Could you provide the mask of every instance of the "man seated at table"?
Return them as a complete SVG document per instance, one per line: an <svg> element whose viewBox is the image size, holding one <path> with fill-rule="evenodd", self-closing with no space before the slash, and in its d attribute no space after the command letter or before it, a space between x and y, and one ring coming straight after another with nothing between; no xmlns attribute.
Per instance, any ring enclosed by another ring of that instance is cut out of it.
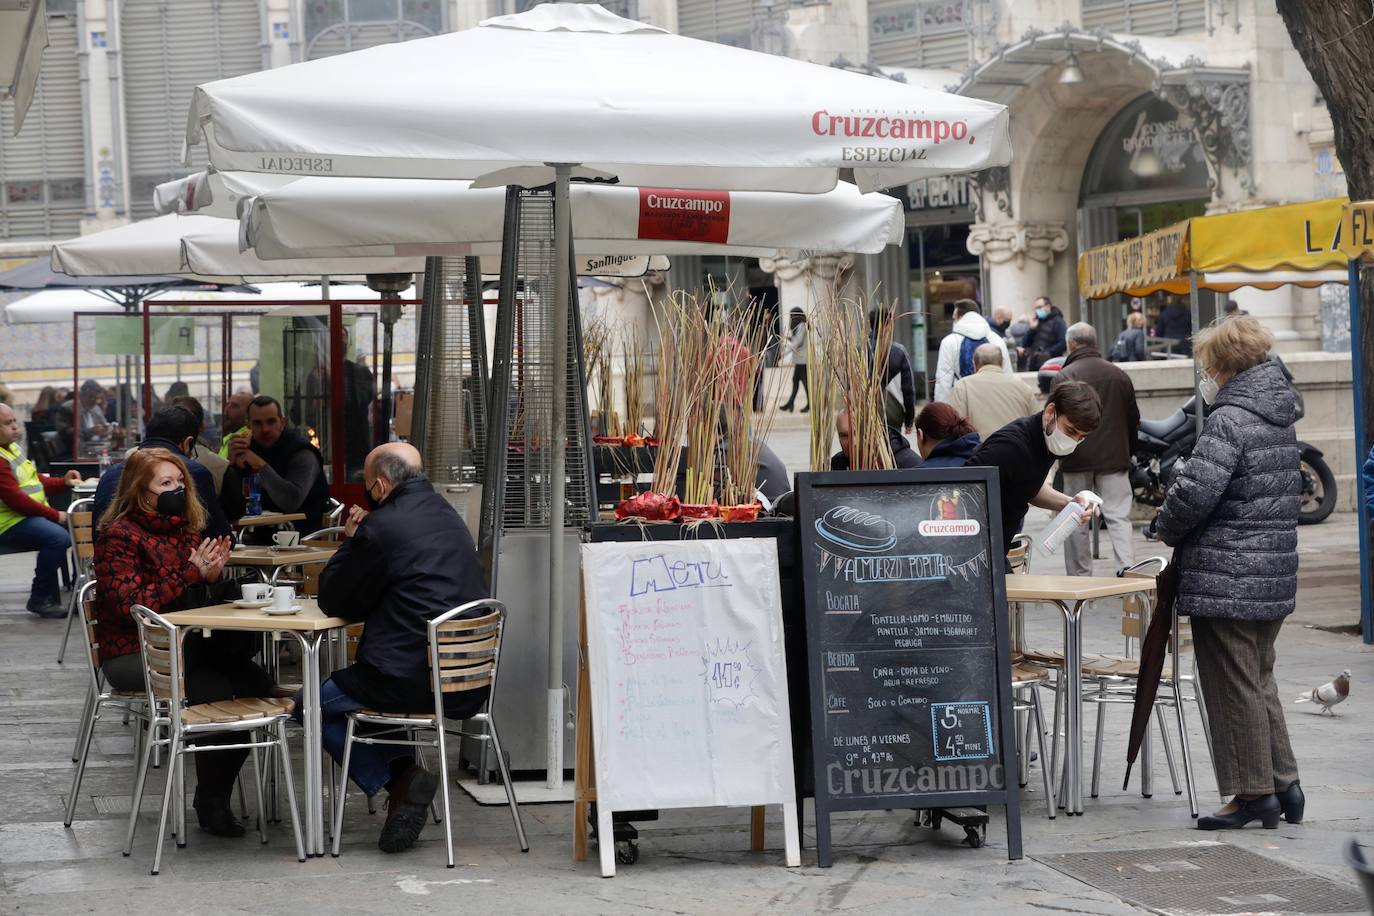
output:
<svg viewBox="0 0 1374 916"><path fill-rule="evenodd" d="M289 427L279 402L270 396L260 395L250 401L248 408L249 436L235 435L230 441L229 462L245 475L256 473L259 477L263 510L284 513L303 513L306 519L293 525L300 533L307 534L319 529L329 496L322 457L319 450L294 429Z"/></svg>
<svg viewBox="0 0 1374 916"><path fill-rule="evenodd" d="M109 436L113 429L105 414L106 397L104 388L95 380L87 379L71 397L57 406L53 412L53 421L57 436L57 458L90 457L95 454L95 444ZM73 454L74 429L79 443L79 453Z"/></svg>
<svg viewBox="0 0 1374 916"><path fill-rule="evenodd" d="M428 653L427 621L453 608L489 596L473 540L461 517L424 476L420 453L407 443L391 443L372 450L364 463L364 482L371 513L353 506L344 525L348 536L320 574L318 604L324 613L366 624L353 664L333 674L320 688L324 746L336 761L342 760L348 712L365 708L382 712L432 712L434 707ZM418 767L408 747L355 744L350 755L350 777L370 797L385 787L390 798L378 845L385 853L406 850L417 840L438 785L437 778ZM459 720L478 712L487 699L488 688L445 695L445 715Z"/></svg>
<svg viewBox="0 0 1374 916"><path fill-rule="evenodd" d="M831 458L831 469L837 471L850 470L850 456L852 423L848 410L843 410L836 416L835 424L841 450ZM917 467L921 461L920 457L911 447L909 442L895 426L885 426L894 458L894 468L901 469Z"/></svg>
<svg viewBox="0 0 1374 916"><path fill-rule="evenodd" d="M1057 458L1071 454L1082 440L1098 426L1101 418L1101 402L1093 388L1084 382L1070 381L1056 386L1040 412L1010 422L989 436L965 463L965 467L996 467L999 473L1004 550L1020 530L1030 506L1058 512L1072 500L1087 508L1080 523L1085 525L1097 510L1082 496L1071 497L1056 490L1046 479Z"/></svg>
<svg viewBox="0 0 1374 916"><path fill-rule="evenodd" d="M232 533L229 522L216 496L212 474L205 466L191 458L198 424L189 410L176 406L162 406L155 411L145 430L145 436L137 449L163 448L183 456L207 516L206 526L203 533L206 538L229 537ZM125 467L122 463L110 467L101 477L94 496L94 517L99 520L115 497Z"/></svg>
<svg viewBox="0 0 1374 916"><path fill-rule="evenodd" d="M254 396L251 391L240 390L231 396L224 402L221 421L222 440L218 452L221 457L228 458L230 445L234 436L248 433L247 420L247 409Z"/></svg>
<svg viewBox="0 0 1374 916"><path fill-rule="evenodd" d="M0 403L0 548L37 551L37 562L26 609L42 618L49 619L65 617L68 611L61 601L58 572L64 562L71 543L66 524L66 513L53 509L47 502L47 493L74 487L82 478L77 470L69 471L63 479L39 474L33 461L25 458L18 444L21 436L18 418L10 406Z"/></svg>

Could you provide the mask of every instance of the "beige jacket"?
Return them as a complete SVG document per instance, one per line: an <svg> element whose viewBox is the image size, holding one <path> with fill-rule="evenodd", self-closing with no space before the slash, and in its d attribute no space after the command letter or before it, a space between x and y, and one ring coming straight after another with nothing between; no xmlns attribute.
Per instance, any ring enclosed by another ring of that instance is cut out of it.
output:
<svg viewBox="0 0 1374 916"><path fill-rule="evenodd" d="M974 375L958 379L946 401L962 415L968 418L984 441L994 432L1013 420L1035 413L1039 408L1035 394L1030 385L1013 375L1006 374L1001 366L983 366Z"/></svg>

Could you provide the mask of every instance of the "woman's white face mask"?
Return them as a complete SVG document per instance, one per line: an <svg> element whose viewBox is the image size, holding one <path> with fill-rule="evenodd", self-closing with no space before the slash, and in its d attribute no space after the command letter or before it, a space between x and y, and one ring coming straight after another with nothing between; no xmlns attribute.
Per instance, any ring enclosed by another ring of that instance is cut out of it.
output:
<svg viewBox="0 0 1374 916"><path fill-rule="evenodd" d="M1219 394L1220 386L1214 377L1206 371L1200 371L1199 386L1199 392L1205 404L1210 406L1215 401Z"/></svg>
<svg viewBox="0 0 1374 916"><path fill-rule="evenodd" d="M1049 430L1044 433L1047 448L1053 454L1060 457L1068 456L1075 450L1080 441L1063 430L1060 426L1058 417L1050 413L1046 413L1050 420Z"/></svg>

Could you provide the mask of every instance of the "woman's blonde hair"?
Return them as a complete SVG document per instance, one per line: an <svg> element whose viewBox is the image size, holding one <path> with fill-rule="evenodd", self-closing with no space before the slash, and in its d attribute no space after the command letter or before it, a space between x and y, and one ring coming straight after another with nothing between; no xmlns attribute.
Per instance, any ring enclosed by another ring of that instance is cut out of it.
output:
<svg viewBox="0 0 1374 916"><path fill-rule="evenodd" d="M135 507L142 508L141 497L155 475L159 464L164 462L172 464L180 470L186 490L186 509L184 525L194 531L204 530L207 519L206 511L200 500L186 464L181 456L163 448L145 448L136 450L126 459L116 495L98 523L103 527L126 515Z"/></svg>
<svg viewBox="0 0 1374 916"><path fill-rule="evenodd" d="M1128 328L1143 328L1145 325L1145 317L1142 312L1134 311L1127 314L1127 324Z"/></svg>
<svg viewBox="0 0 1374 916"><path fill-rule="evenodd" d="M1265 361L1274 344L1274 336L1253 317L1243 315L1238 317L1218 319L1194 336L1194 356L1198 365L1212 374L1233 377Z"/></svg>

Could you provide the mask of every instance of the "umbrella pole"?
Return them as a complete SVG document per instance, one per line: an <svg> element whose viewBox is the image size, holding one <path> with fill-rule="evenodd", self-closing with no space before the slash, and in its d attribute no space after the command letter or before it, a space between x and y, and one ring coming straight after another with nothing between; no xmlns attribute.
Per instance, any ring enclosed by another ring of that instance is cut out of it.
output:
<svg viewBox="0 0 1374 916"><path fill-rule="evenodd" d="M1200 383L1201 379L1201 368L1197 362L1195 350L1193 356L1195 374L1194 384L1195 392L1195 442L1200 441L1203 431L1206 406L1201 395ZM1200 329L1200 316L1199 295L1196 270L1189 270L1189 277L1191 320L1192 331L1195 335Z"/></svg>
<svg viewBox="0 0 1374 916"><path fill-rule="evenodd" d="M563 785L563 723L564 709L563 666L564 628L563 557L565 518L567 402L570 280L569 267L571 261L570 164L555 164L554 214L555 268L553 315L553 339L554 369L552 377L552 409L550 446L550 537L546 779L547 788L558 789Z"/></svg>

